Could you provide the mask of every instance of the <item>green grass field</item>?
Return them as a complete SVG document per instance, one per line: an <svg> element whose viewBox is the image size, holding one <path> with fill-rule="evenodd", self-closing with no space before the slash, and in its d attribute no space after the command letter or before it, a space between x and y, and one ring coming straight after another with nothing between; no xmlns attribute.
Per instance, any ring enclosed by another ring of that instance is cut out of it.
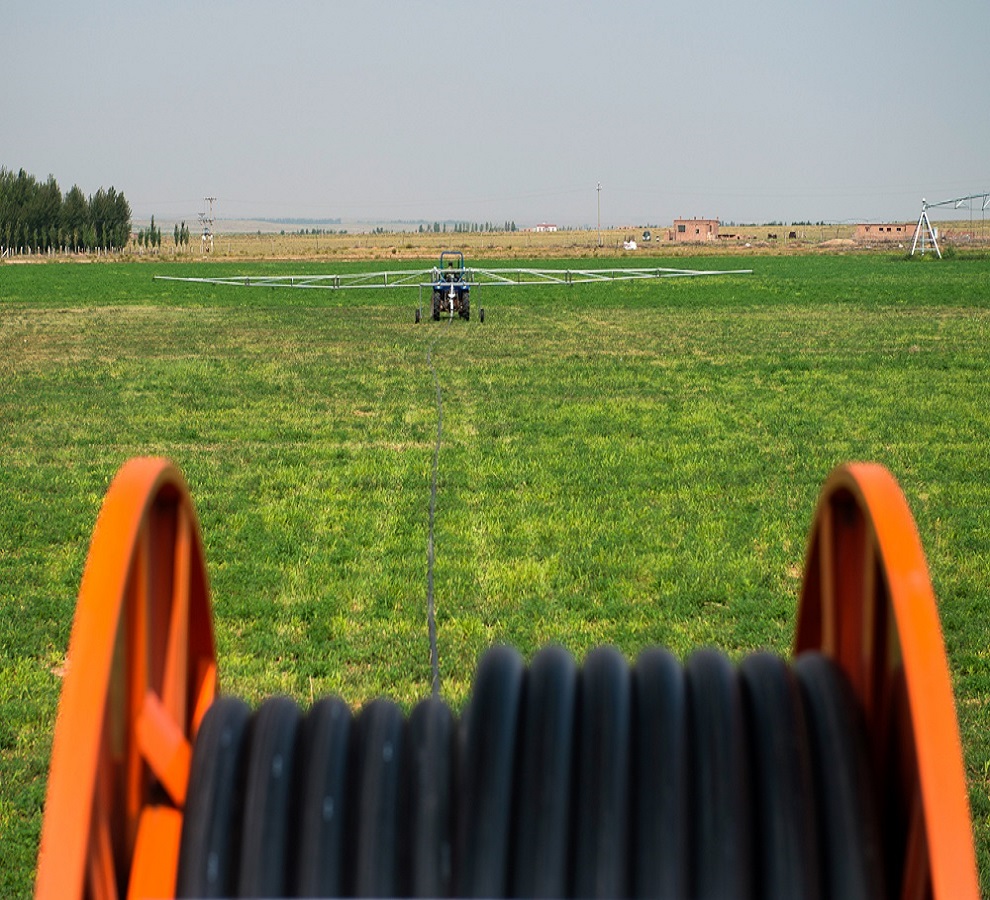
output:
<svg viewBox="0 0 990 900"><path fill-rule="evenodd" d="M436 589L442 692L454 705L465 700L478 654L495 641L511 641L527 655L546 642L561 642L579 656L595 644L613 643L631 657L647 644L665 644L682 656L697 645L716 644L737 657L760 646L789 654L807 532L820 485L835 464L856 459L883 462L901 482L918 523L939 602L956 693L984 891L990 889L990 259L961 257L940 262L860 255L700 259L700 268L753 266L749 276L552 288L487 289L472 300L486 307L487 321L413 324L416 291L276 291L152 281L153 274L321 271L320 263L0 265L0 766L0 896L26 896L32 888L52 731L78 584L100 503L117 467L134 454L166 454L183 470L193 492L204 534L224 689L251 700L284 691L303 701L333 691L355 705L383 692L408 705L429 693L430 671L425 611L427 519L437 406L426 353L431 348L443 389L444 431L436 515Z"/></svg>

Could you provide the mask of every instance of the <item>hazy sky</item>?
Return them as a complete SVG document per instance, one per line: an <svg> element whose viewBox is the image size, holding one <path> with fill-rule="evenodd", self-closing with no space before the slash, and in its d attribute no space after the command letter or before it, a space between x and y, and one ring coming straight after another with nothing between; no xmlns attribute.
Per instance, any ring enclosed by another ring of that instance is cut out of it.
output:
<svg viewBox="0 0 990 900"><path fill-rule="evenodd" d="M194 221L205 196L216 196L218 218L458 219L518 223L596 224L599 194L603 225L667 224L679 216L719 217L727 221L917 219L922 196L932 201L990 190L989 0L717 0L623 4L574 0L441 0L133 2L4 2L0 26L0 166L56 178L64 192L76 182L87 194L111 184L127 196L136 218L154 213L159 222Z"/></svg>

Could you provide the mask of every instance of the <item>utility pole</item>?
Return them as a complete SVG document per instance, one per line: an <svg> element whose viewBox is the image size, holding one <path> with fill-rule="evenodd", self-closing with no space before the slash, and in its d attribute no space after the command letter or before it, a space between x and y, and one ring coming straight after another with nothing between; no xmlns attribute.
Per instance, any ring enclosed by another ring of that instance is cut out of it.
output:
<svg viewBox="0 0 990 900"><path fill-rule="evenodd" d="M601 229L601 194L602 186L600 182L597 183L598 211L598 246L600 247L603 245Z"/></svg>

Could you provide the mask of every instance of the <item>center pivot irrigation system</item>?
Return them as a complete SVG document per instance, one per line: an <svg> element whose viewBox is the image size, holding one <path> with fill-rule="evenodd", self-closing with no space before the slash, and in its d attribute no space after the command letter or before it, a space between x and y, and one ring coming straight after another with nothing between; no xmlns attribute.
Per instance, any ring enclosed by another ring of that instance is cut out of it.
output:
<svg viewBox="0 0 990 900"><path fill-rule="evenodd" d="M199 277L155 276L157 280L162 280L221 285L276 288L321 289L372 289L414 287L419 288L419 303L414 313L417 324L423 319L423 291L431 291L430 315L435 322L445 315L470 319L470 290L481 286L566 285L652 279L735 274L751 274L751 269L725 270L701 270L665 267L580 269L503 267L491 268L466 267L462 251L446 250L441 253L437 265L429 269L376 271L336 274L302 275ZM484 308L479 306L479 320L484 323L485 315Z"/></svg>
<svg viewBox="0 0 990 900"><path fill-rule="evenodd" d="M734 664L716 650L698 649L682 663L660 648L645 649L632 665L613 648L597 647L580 664L560 647L543 648L526 664L512 647L494 647L481 658L469 700L458 717L437 695L423 700L408 715L389 699L374 700L355 713L339 698L322 698L305 712L285 696L268 698L253 712L238 698L221 694L202 537L186 482L166 459L136 458L125 464L112 482L96 524L78 598L54 737L36 883L38 898L180 896L658 896L978 898L979 892L963 759L940 623L923 550L905 498L889 472L874 464L849 464L834 471L822 488L809 537L791 661L757 652Z"/></svg>
<svg viewBox="0 0 990 900"><path fill-rule="evenodd" d="M928 203L926 199L922 199L922 210L916 227L912 244L911 257L920 246L921 255L924 256L929 245L941 260L942 254L938 244L936 231L932 224L928 214L928 209L947 208L959 209L964 208L972 210L974 202L978 201L981 205L981 211L985 212L990 205L990 191L932 203Z"/></svg>

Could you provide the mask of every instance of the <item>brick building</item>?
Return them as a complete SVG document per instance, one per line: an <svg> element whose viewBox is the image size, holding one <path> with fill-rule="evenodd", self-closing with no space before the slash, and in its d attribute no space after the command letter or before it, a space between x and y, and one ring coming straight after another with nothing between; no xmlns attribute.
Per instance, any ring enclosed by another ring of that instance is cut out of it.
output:
<svg viewBox="0 0 990 900"><path fill-rule="evenodd" d="M673 227L669 234L671 240L683 242L702 242L716 240L718 236L719 221L715 219L674 219Z"/></svg>
<svg viewBox="0 0 990 900"><path fill-rule="evenodd" d="M866 243L891 242L900 242L912 239L915 229L915 223L862 223L856 225L853 236L854 240Z"/></svg>

